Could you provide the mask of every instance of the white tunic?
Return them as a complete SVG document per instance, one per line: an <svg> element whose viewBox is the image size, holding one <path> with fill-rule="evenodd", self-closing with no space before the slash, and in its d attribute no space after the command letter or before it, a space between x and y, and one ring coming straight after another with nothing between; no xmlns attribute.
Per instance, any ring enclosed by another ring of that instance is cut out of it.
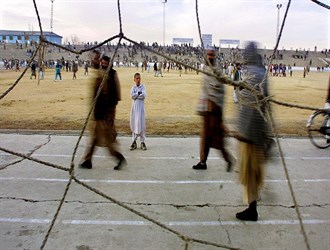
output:
<svg viewBox="0 0 330 250"><path fill-rule="evenodd" d="M136 134L140 134L146 131L145 113L144 100L146 96L146 90L145 86L142 83L138 86L134 85L131 89L131 96L133 101L131 110L130 119L130 127L132 132Z"/></svg>

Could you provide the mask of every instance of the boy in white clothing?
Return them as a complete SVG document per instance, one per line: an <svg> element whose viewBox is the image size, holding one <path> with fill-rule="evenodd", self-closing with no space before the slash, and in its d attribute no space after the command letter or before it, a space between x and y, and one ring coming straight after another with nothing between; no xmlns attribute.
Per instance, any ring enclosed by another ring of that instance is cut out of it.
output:
<svg viewBox="0 0 330 250"><path fill-rule="evenodd" d="M143 150L147 150L145 143L146 128L145 113L144 100L146 96L146 89L144 84L141 84L141 76L139 73L135 73L134 77L135 85L133 85L131 89L132 105L130 117L130 126L132 133L132 137L133 141L130 150L133 150L137 148L137 144L136 141L139 136L140 136L141 145L141 149Z"/></svg>

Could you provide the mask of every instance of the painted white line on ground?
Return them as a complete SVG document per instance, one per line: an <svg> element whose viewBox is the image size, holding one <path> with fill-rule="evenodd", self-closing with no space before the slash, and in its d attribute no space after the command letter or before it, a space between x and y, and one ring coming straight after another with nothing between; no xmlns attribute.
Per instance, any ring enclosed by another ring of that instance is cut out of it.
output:
<svg viewBox="0 0 330 250"><path fill-rule="evenodd" d="M135 226L139 226L152 225L152 223L147 221L129 221L125 220L121 221L108 221L90 220L64 220L60 222L63 224L86 225L124 225Z"/></svg>
<svg viewBox="0 0 330 250"><path fill-rule="evenodd" d="M0 218L0 222L15 223L23 223L40 224L46 224L51 222L51 219L43 219L21 218Z"/></svg>
<svg viewBox="0 0 330 250"><path fill-rule="evenodd" d="M259 220L256 222L228 221L177 221L161 222L164 224L171 226L220 226L227 225L236 226L249 224L250 225L257 225L255 224L264 225L298 225L300 220ZM115 221L107 220L58 220L57 224L58 223L68 225L107 225L130 226L148 226L154 224L148 221L140 221L136 220L132 221L128 220L113 220ZM40 224L49 224L51 221L51 219L22 218L0 218L0 223L17 223ZM307 220L303 220L303 224L315 225L326 224L330 224L330 219L323 220L319 219L309 219Z"/></svg>
<svg viewBox="0 0 330 250"><path fill-rule="evenodd" d="M195 159L199 159L199 157L197 156L145 156L135 156L137 157L124 156L128 159L135 159L156 160L180 160ZM290 160L330 160L330 157L323 156L317 157L293 157L287 156L283 159ZM34 154L31 156L36 157L46 157L65 158L71 158L72 156L73 155L63 154ZM106 155L93 155L93 157L98 158L107 158L111 156ZM208 157L209 160L217 160L222 159L221 157ZM12 154L6 153L0 153L0 156L7 156ZM280 157L271 157L275 159L280 159Z"/></svg>
<svg viewBox="0 0 330 250"><path fill-rule="evenodd" d="M227 180L204 180L200 181L194 180L179 180L175 181L167 180L112 180L85 179L80 179L80 181L87 183L111 183L144 184L237 184L237 181ZM0 181L29 181L33 182L37 181L44 182L67 182L69 179L51 178L35 178L15 177L0 177ZM296 182L317 183L329 183L330 179L303 179L301 180L291 180L291 182ZM283 179L284 180L265 180L265 182L272 183L285 183L288 181Z"/></svg>
<svg viewBox="0 0 330 250"><path fill-rule="evenodd" d="M222 222L216 221L198 221L192 222L194 221L190 221L184 222L186 221L173 222L169 222L168 226L210 226L231 225L236 225L249 224L253 225L257 224L262 225L295 225L299 224L299 220L259 220L256 222L251 222L245 221L247 222L237 221L220 221ZM330 220L313 220L309 219L311 220L303 220L303 224L330 224Z"/></svg>

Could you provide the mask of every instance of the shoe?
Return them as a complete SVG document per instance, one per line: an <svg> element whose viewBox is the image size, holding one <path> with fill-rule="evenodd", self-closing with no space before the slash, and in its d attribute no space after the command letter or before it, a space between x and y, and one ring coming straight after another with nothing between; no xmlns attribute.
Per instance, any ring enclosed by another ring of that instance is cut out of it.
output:
<svg viewBox="0 0 330 250"><path fill-rule="evenodd" d="M136 141L134 141L131 146L130 149L131 150L135 150L137 148L137 144Z"/></svg>
<svg viewBox="0 0 330 250"><path fill-rule="evenodd" d="M144 142L142 142L141 145L141 149L143 150L147 150L147 148Z"/></svg>
<svg viewBox="0 0 330 250"><path fill-rule="evenodd" d="M258 219L258 215L256 207L256 201L255 201L251 203L248 208L243 211L236 214L236 218L245 221L257 221Z"/></svg>
<svg viewBox="0 0 330 250"><path fill-rule="evenodd" d="M91 169L92 169L92 164L91 160L86 160L78 166L80 166L80 168Z"/></svg>
<svg viewBox="0 0 330 250"><path fill-rule="evenodd" d="M233 168L233 163L232 162L228 162L227 164L227 168L226 171L228 172L232 172Z"/></svg>
<svg viewBox="0 0 330 250"><path fill-rule="evenodd" d="M199 162L198 164L193 166L192 168L198 170L206 170L207 169L207 165L208 164Z"/></svg>
<svg viewBox="0 0 330 250"><path fill-rule="evenodd" d="M121 168L127 165L127 162L125 158L123 157L120 161L119 159L118 165L114 167L114 170L118 170L123 169Z"/></svg>

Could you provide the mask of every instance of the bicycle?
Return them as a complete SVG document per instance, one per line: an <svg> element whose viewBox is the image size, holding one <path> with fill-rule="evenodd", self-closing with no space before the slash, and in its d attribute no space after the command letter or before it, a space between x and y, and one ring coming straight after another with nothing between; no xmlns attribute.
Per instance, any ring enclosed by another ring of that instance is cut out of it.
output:
<svg viewBox="0 0 330 250"><path fill-rule="evenodd" d="M310 139L312 144L318 148L323 149L330 147L330 109L325 109L327 110L319 110L314 112L309 118L307 123L307 127L308 135Z"/></svg>

